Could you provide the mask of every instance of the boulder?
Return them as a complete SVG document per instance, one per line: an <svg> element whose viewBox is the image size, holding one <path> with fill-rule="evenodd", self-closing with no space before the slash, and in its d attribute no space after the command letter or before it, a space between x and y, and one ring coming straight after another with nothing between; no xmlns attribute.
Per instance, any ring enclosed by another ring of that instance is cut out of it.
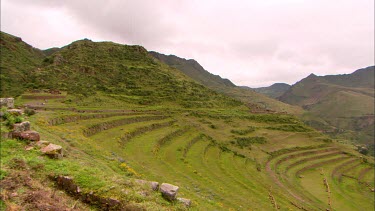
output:
<svg viewBox="0 0 375 211"><path fill-rule="evenodd" d="M159 183L154 181L149 181L137 179L134 181L136 182L143 185L147 185L154 191L158 190L159 188Z"/></svg>
<svg viewBox="0 0 375 211"><path fill-rule="evenodd" d="M50 142L41 140L37 142L36 141L35 145L40 148L43 148L50 144Z"/></svg>
<svg viewBox="0 0 375 211"><path fill-rule="evenodd" d="M0 98L0 107L3 107L4 106L8 108L13 108L14 106L14 98Z"/></svg>
<svg viewBox="0 0 375 211"><path fill-rule="evenodd" d="M29 130L28 131L18 132L12 132L12 138L16 138L30 141L36 141L36 142L40 140L40 136L38 132Z"/></svg>
<svg viewBox="0 0 375 211"><path fill-rule="evenodd" d="M30 130L30 122L26 121L25 122L17 123L13 125L13 132L21 132Z"/></svg>
<svg viewBox="0 0 375 211"><path fill-rule="evenodd" d="M23 115L21 114L23 113L21 109L8 109L10 110L6 110L11 114L17 116Z"/></svg>
<svg viewBox="0 0 375 211"><path fill-rule="evenodd" d="M171 184L166 183L162 183L160 187L160 189L159 189L162 194L162 196L168 200L172 201L176 199L176 197L179 187Z"/></svg>
<svg viewBox="0 0 375 211"><path fill-rule="evenodd" d="M51 143L45 147L44 146L41 150L41 152L52 158L62 158L63 154L62 151L62 147L60 145L56 145Z"/></svg>
<svg viewBox="0 0 375 211"><path fill-rule="evenodd" d="M177 202L178 201L182 203L187 207L190 207L191 205L191 200L190 199L182 198L177 198Z"/></svg>

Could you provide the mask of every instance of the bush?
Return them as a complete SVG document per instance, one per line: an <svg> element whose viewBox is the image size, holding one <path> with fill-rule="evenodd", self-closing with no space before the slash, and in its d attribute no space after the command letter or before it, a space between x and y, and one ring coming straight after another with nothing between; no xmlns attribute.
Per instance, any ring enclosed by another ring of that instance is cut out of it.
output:
<svg viewBox="0 0 375 211"><path fill-rule="evenodd" d="M14 119L15 124L16 123L20 123L23 122L23 118L19 116L16 116Z"/></svg>
<svg viewBox="0 0 375 211"><path fill-rule="evenodd" d="M1 169L0 170L0 180L4 179L8 174L7 172Z"/></svg>
<svg viewBox="0 0 375 211"><path fill-rule="evenodd" d="M217 126L213 124L212 125L211 123L210 128L215 129L217 129Z"/></svg>
<svg viewBox="0 0 375 211"><path fill-rule="evenodd" d="M266 129L273 130L277 130L289 132L308 132L312 131L311 129L306 127L302 125L296 124L290 124L286 125L272 126L266 127Z"/></svg>
<svg viewBox="0 0 375 211"><path fill-rule="evenodd" d="M11 127L16 123L16 120L14 116L10 115L9 114L6 118L7 121L5 123L6 126Z"/></svg>

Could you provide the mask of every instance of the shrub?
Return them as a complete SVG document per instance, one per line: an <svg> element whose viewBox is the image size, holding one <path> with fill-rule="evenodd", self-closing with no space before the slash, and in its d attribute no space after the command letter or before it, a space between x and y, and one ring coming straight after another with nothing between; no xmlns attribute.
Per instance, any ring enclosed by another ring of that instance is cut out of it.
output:
<svg viewBox="0 0 375 211"><path fill-rule="evenodd" d="M14 119L15 123L21 123L23 120L23 118L19 116L16 116Z"/></svg>
<svg viewBox="0 0 375 211"><path fill-rule="evenodd" d="M0 180L4 179L8 174L7 172L1 169L0 170Z"/></svg>
<svg viewBox="0 0 375 211"><path fill-rule="evenodd" d="M10 115L9 114L6 118L7 121L5 122L6 126L11 127L16 123L16 120L14 116Z"/></svg>
<svg viewBox="0 0 375 211"><path fill-rule="evenodd" d="M266 129L273 130L277 130L289 132L308 132L312 131L311 129L299 124L288 124L286 125L272 126L266 127Z"/></svg>
<svg viewBox="0 0 375 211"><path fill-rule="evenodd" d="M213 124L212 125L211 123L210 128L215 129L217 129L217 126Z"/></svg>

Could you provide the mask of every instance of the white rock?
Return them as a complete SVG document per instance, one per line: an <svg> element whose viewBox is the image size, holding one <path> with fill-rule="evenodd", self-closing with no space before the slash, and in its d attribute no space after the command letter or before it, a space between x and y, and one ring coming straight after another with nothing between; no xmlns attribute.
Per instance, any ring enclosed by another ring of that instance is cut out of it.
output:
<svg viewBox="0 0 375 211"><path fill-rule="evenodd" d="M162 183L160 187L160 189L159 189L163 196L165 198L171 201L172 201L176 199L176 197L179 187L171 184L166 183Z"/></svg>

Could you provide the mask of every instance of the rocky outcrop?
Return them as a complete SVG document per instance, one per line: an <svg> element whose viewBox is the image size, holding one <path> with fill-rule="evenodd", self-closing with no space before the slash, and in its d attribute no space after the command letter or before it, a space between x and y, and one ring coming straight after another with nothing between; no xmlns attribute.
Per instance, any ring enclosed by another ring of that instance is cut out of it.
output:
<svg viewBox="0 0 375 211"><path fill-rule="evenodd" d="M13 125L13 132L20 132L29 131L30 129L30 122L26 121L25 122L17 123Z"/></svg>
<svg viewBox="0 0 375 211"><path fill-rule="evenodd" d="M176 200L176 197L179 187L171 184L166 183L162 183L159 190L162 194L163 197L170 201L172 201Z"/></svg>
<svg viewBox="0 0 375 211"><path fill-rule="evenodd" d="M56 145L51 143L41 149L41 152L48 156L52 158L62 158L63 156L63 151L61 146L60 145Z"/></svg>
<svg viewBox="0 0 375 211"><path fill-rule="evenodd" d="M178 200L179 202L184 204L186 207L190 207L191 205L191 200L190 199L182 198L177 198L177 202Z"/></svg>
<svg viewBox="0 0 375 211"><path fill-rule="evenodd" d="M150 181L137 179L136 178L135 182L142 185L146 185L150 187L153 191L157 191L159 188L159 183L154 181Z"/></svg>
<svg viewBox="0 0 375 211"><path fill-rule="evenodd" d="M12 132L12 138L16 138L24 140L33 141L38 142L36 141L40 141L40 136L38 132L29 130L28 131L18 132Z"/></svg>
<svg viewBox="0 0 375 211"><path fill-rule="evenodd" d="M37 142L36 141L35 146L36 146L40 148L43 148L49 145L50 143L51 142L41 140Z"/></svg>
<svg viewBox="0 0 375 211"><path fill-rule="evenodd" d="M8 108L13 108L14 106L14 98L0 98L0 107L3 107L4 106Z"/></svg>
<svg viewBox="0 0 375 211"><path fill-rule="evenodd" d="M6 110L11 114L17 116L21 116L23 112L22 111L21 109L8 109L10 110Z"/></svg>

